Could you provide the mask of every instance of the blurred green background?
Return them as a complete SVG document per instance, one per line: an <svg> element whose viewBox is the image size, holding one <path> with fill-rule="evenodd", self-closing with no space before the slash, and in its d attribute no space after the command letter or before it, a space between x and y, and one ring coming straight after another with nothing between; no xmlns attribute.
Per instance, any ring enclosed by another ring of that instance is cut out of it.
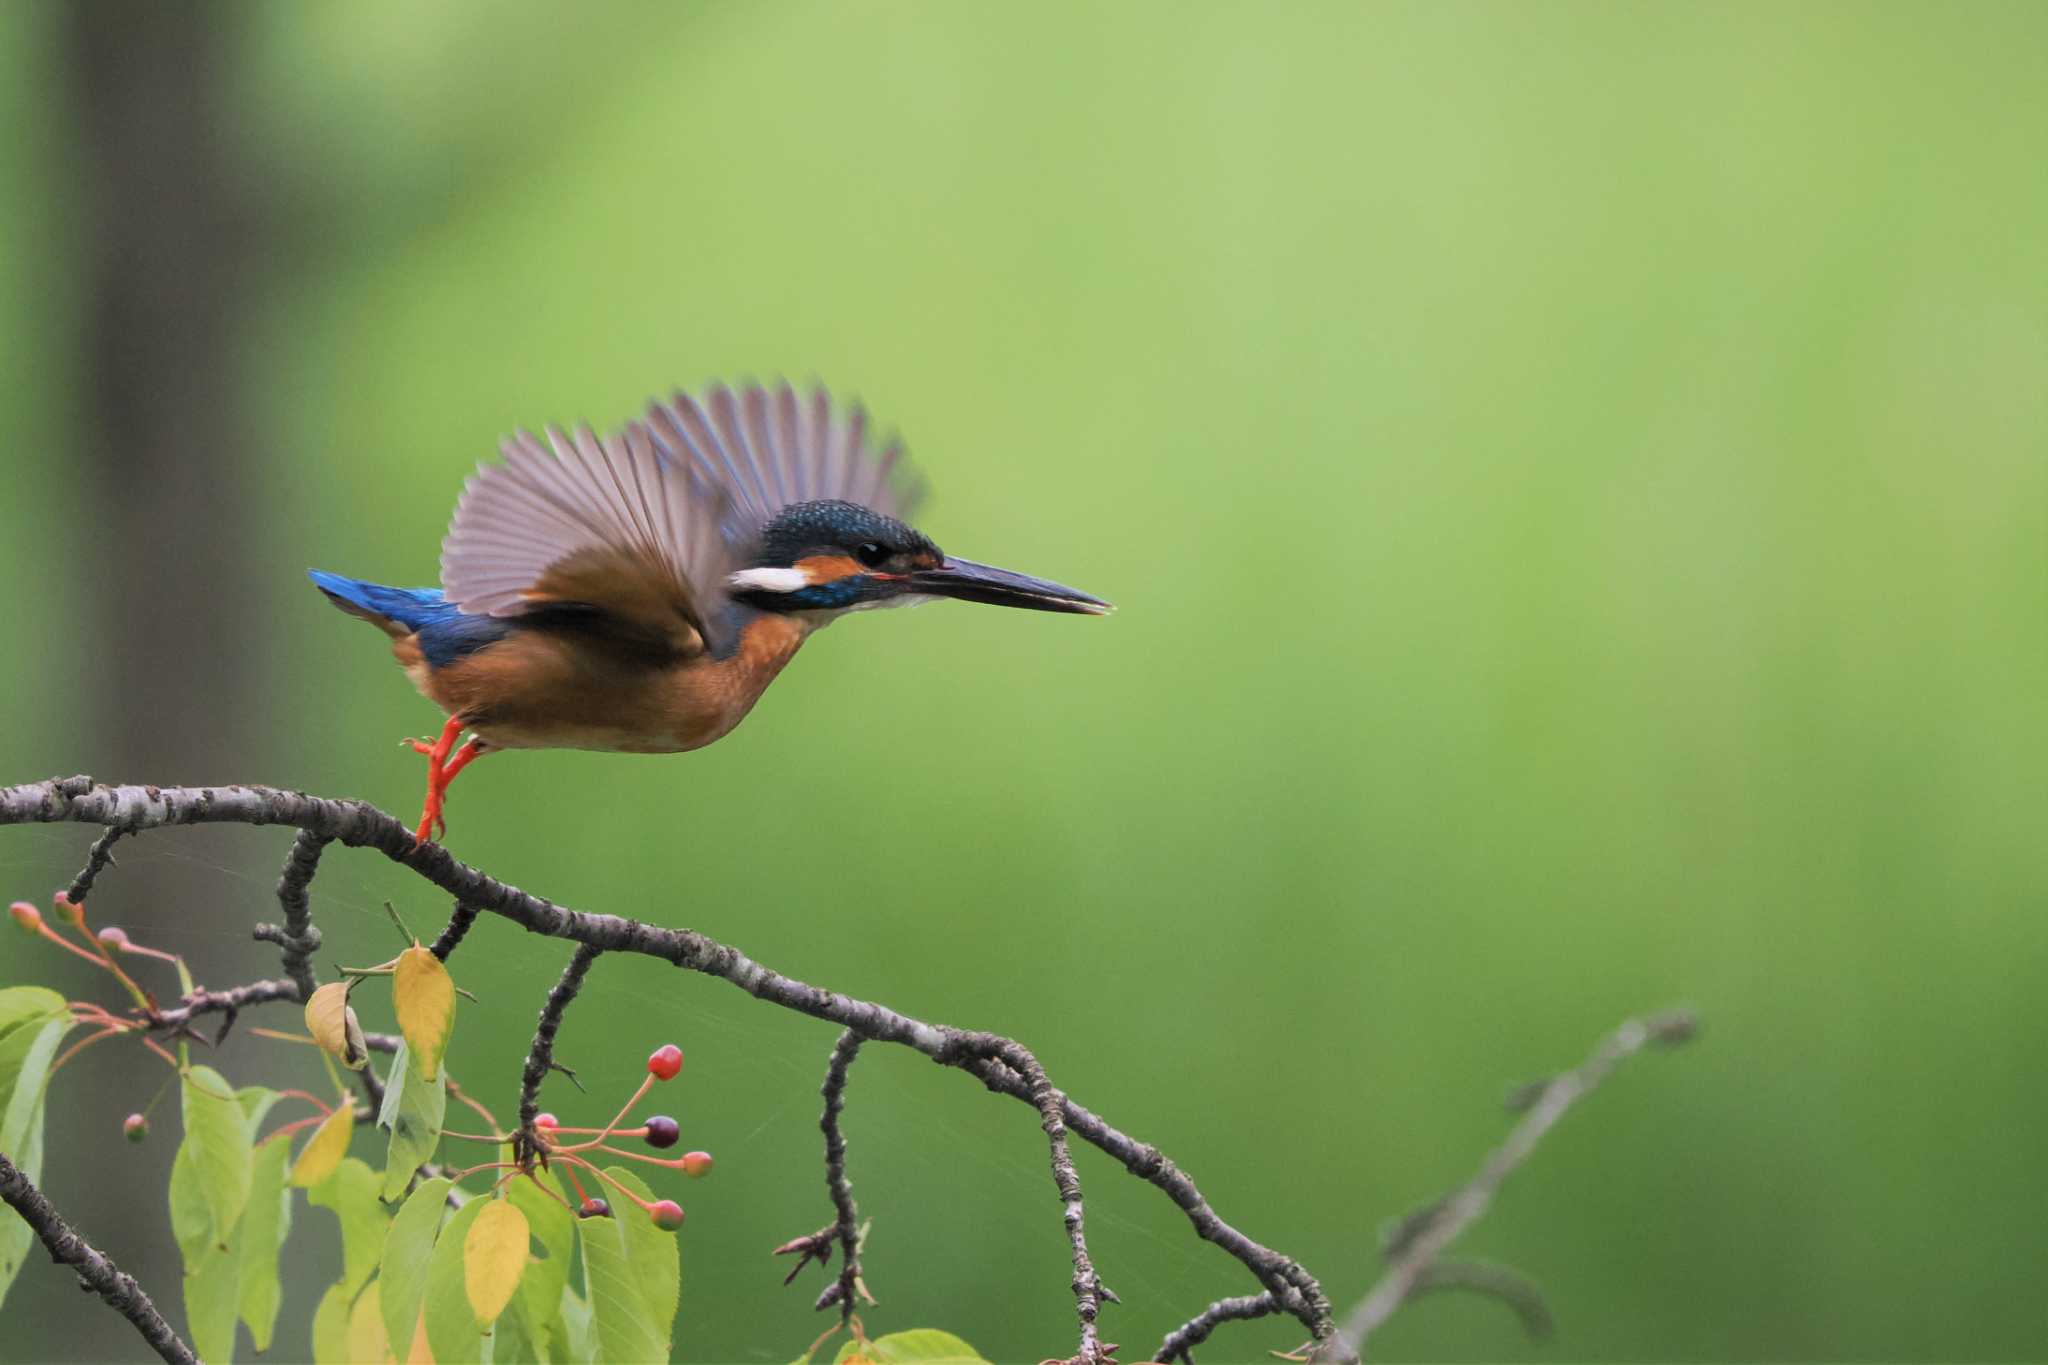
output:
<svg viewBox="0 0 2048 1365"><path fill-rule="evenodd" d="M1504 1130L1504 1088L1570 1062L1627 1013L1688 1001L1708 1019L1696 1048L1641 1060L1568 1120L1462 1247L1537 1275L1561 1320L1558 1343L1532 1348L1498 1306L1440 1296L1404 1312L1377 1342L1384 1359L2025 1359L2048 1350L2041 1138L2048 661L2048 8L2027 4L339 5L0 8L0 360L5 362L0 777L273 782L415 810L420 765L393 742L437 725L370 631L326 606L305 567L425 584L462 477L515 424L622 421L652 394L722 376L820 376L902 430L936 491L922 521L946 548L1085 586L1121 606L1106 622L952 607L856 619L817 639L732 739L681 759L514 753L466 777L450 806L457 855L563 903L701 928L804 980L1029 1041L1072 1095L1171 1153L1246 1232L1299 1256L1343 1305L1374 1278L1376 1227L1463 1177ZM595 1113L668 1038L690 1053L675 1112L720 1169L689 1187L680 1356L786 1361L824 1326L767 1250L827 1218L814 1118L831 1029L653 964L604 960L560 1040L593 1097L550 1086L550 1107ZM856 1070L847 1125L880 1329L948 1326L1005 1361L1071 1350L1065 1243L1029 1113L913 1056L874 1049ZM273 961L248 943L288 840L238 829L154 835L126 847L94 905L225 982ZM59 1080L46 1187L107 1249L177 1299L162 1180L176 1124L139 1152L107 1142L162 1070L100 1053ZM1085 1150L1095 1259L1125 1302L1105 1322L1132 1360L1208 1299L1253 1287L1160 1196ZM454 1069L504 1112L557 948L488 921L462 947ZM387 955L386 896L425 931L447 908L372 855L331 855L314 887L329 963ZM129 1358L141 1343L43 1264L13 1291L0 1359ZM0 831L0 890L41 895L76 869L85 830ZM280 1360L303 1357L309 1307L336 1260L330 1215L302 1208ZM236 1080L280 1079L304 1058L242 1033L218 1062ZM1203 1359L1257 1359L1302 1335L1276 1320L1226 1329ZM84 984L17 943L4 975Z"/></svg>

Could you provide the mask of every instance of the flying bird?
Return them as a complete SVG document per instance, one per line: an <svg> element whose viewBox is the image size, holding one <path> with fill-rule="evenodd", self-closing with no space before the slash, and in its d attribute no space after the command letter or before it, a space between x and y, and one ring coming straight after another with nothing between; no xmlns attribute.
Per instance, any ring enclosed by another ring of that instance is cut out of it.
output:
<svg viewBox="0 0 2048 1365"><path fill-rule="evenodd" d="M417 841L443 830L447 785L477 756L500 749L559 747L633 753L674 753L707 746L735 728L811 634L848 612L944 599L1101 616L1110 605L1073 588L948 555L907 521L922 492L895 442L875 450L863 408L836 403L821 386L801 395L786 383L679 393L611 436L546 429L546 443L523 431L501 443L502 462L482 464L466 484L441 547L441 588L393 588L315 569L309 576L337 607L384 630L396 659L420 692L448 714L438 739L405 741L427 758L427 788Z"/></svg>

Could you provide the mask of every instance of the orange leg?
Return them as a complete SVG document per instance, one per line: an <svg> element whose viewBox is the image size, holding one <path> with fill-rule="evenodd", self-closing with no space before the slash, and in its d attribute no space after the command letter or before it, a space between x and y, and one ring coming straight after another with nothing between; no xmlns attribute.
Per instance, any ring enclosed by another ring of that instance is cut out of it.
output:
<svg viewBox="0 0 2048 1365"><path fill-rule="evenodd" d="M405 742L428 759L428 783L422 816L415 834L416 842L425 842L436 829L445 834L446 824L443 814L446 789L455 776L486 750L483 740L473 738L451 755L465 725L460 716L450 716L437 740L430 745L422 740L410 739Z"/></svg>

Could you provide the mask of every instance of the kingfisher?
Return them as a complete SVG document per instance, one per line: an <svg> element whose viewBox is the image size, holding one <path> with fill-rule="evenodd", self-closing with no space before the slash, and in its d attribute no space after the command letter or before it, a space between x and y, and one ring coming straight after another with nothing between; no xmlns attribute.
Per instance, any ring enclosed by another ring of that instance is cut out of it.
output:
<svg viewBox="0 0 2048 1365"><path fill-rule="evenodd" d="M802 395L786 382L679 392L610 436L546 427L544 442L522 429L466 482L440 550L440 588L396 588L313 569L308 575L335 606L382 629L407 677L448 717L437 738L404 741L427 759L427 789L415 841L444 834L447 786L478 756L501 749L558 747L630 753L676 753L701 748L732 732L810 636L848 612L949 599L1045 611L1103 616L1111 605L1071 587L948 555L908 521L924 490L893 439L877 448L863 407L837 403L821 385Z"/></svg>

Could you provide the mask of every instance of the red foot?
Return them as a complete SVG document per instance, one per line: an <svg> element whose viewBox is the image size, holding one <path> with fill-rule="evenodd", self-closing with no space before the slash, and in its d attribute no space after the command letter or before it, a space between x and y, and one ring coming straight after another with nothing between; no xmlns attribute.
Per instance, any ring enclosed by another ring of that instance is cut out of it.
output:
<svg viewBox="0 0 2048 1365"><path fill-rule="evenodd" d="M414 750L428 758L428 785L421 819L415 833L416 842L424 843L435 832L445 833L446 823L443 814L446 789L456 775L485 750L483 741L473 738L450 756L464 728L461 717L450 717L434 744L413 738L406 741Z"/></svg>

